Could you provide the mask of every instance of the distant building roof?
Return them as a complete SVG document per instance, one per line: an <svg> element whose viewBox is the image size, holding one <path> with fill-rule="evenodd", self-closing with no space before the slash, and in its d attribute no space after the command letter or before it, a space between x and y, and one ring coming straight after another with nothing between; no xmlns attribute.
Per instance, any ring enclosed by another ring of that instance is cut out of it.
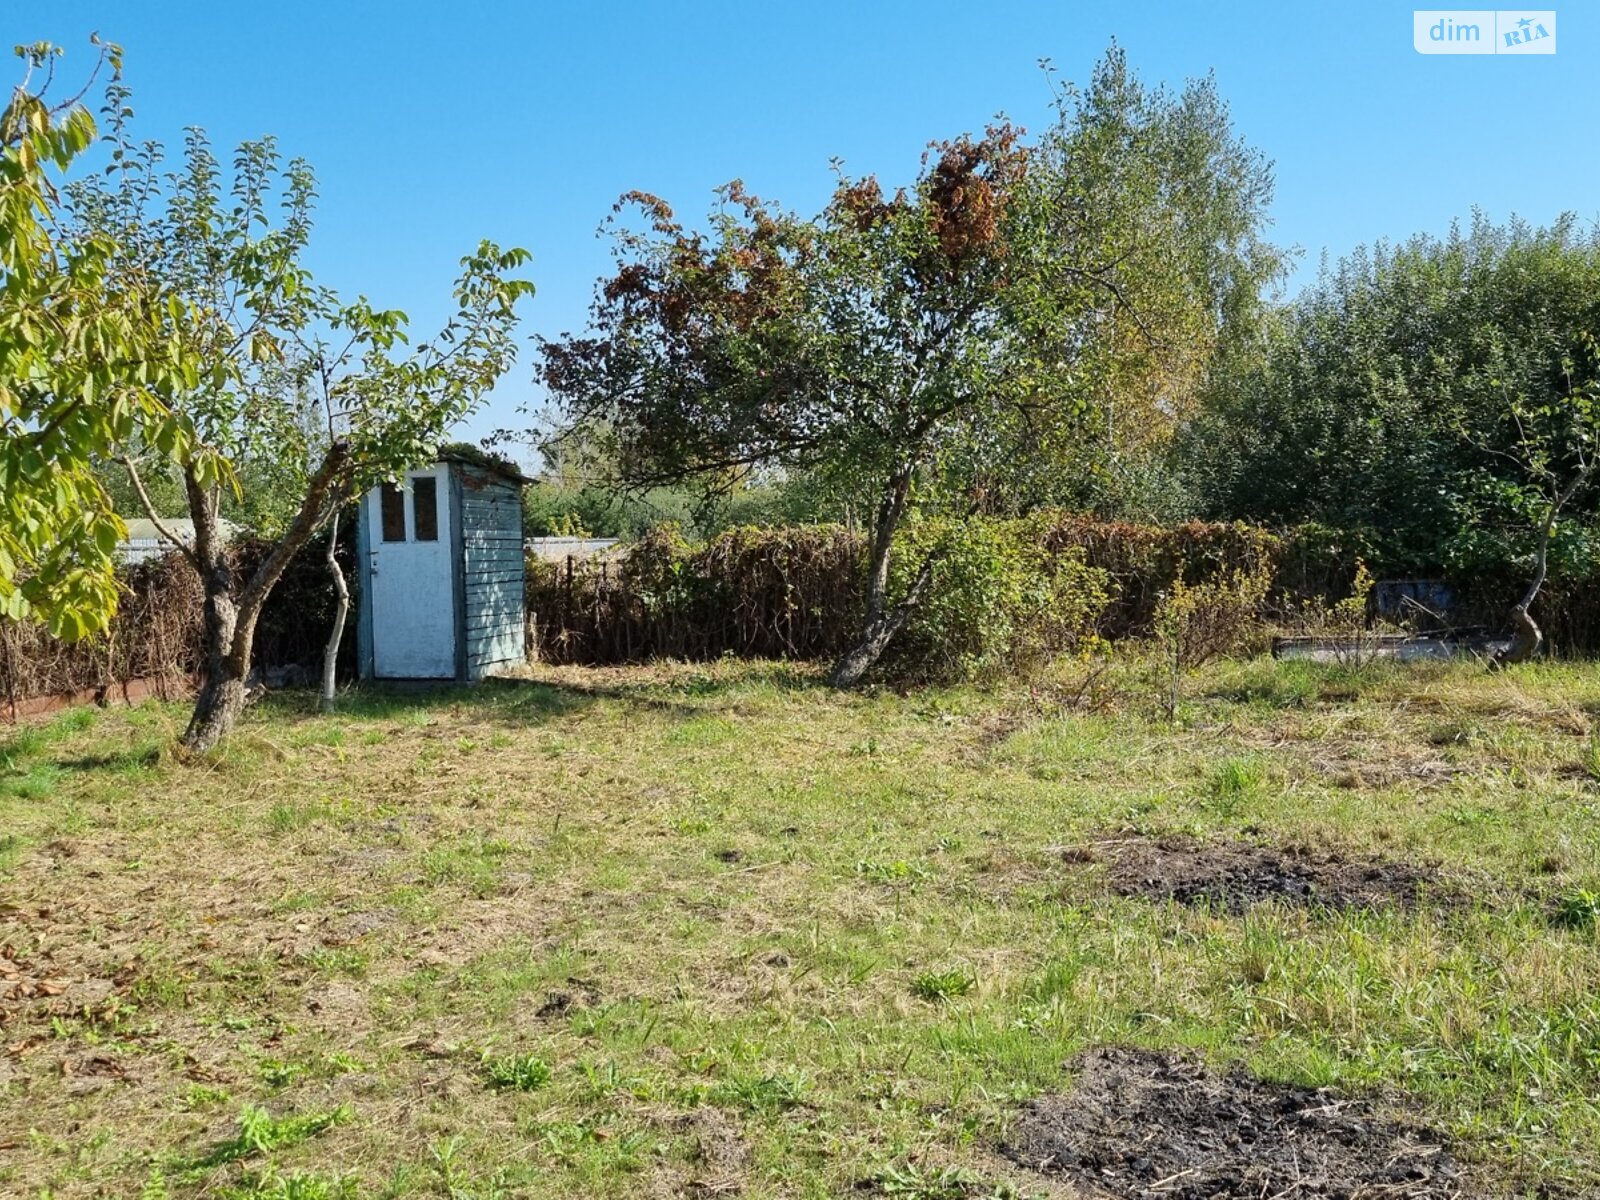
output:
<svg viewBox="0 0 1600 1200"><path fill-rule="evenodd" d="M161 535L152 519L140 517L128 517L123 519L128 531L127 541L149 540L161 540ZM192 544L194 536L194 521L189 518L163 518L162 523L185 544ZM230 522L218 519L219 530L226 536L231 536L239 528Z"/></svg>
<svg viewBox="0 0 1600 1200"><path fill-rule="evenodd" d="M128 531L127 537L118 544L118 553L125 562L133 564L168 553L173 547L160 533L151 519L140 517L123 518ZM162 522L183 545L192 545L194 540L194 522L188 518L164 518ZM225 520L218 520L219 532L224 540L229 540L238 530L237 526Z"/></svg>
<svg viewBox="0 0 1600 1200"><path fill-rule="evenodd" d="M567 558L610 557L620 553L614 549L620 541L614 538L584 538L568 536L545 536L525 538L525 549L530 554L544 560L561 561Z"/></svg>

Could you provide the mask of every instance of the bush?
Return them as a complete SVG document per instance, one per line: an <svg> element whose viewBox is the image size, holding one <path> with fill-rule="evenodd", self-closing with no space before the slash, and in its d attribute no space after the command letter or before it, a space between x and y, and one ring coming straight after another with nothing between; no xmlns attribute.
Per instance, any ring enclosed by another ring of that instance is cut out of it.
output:
<svg viewBox="0 0 1600 1200"><path fill-rule="evenodd" d="M967 679L1030 670L1093 639L1108 602L1107 572L1086 566L1083 550L1072 546L1052 553L1045 544L1052 517L1047 514L1017 519L933 519L916 522L901 532L890 575L894 590L902 594L928 554L938 555L929 592L887 654L884 670L920 678Z"/></svg>
<svg viewBox="0 0 1600 1200"><path fill-rule="evenodd" d="M1376 661L1382 652L1385 636L1398 629L1370 618L1368 609L1375 582L1362 559L1358 558L1349 596L1335 602L1321 595L1307 597L1287 609L1288 625L1296 636L1324 639L1327 650L1341 666L1364 667Z"/></svg>
<svg viewBox="0 0 1600 1200"><path fill-rule="evenodd" d="M1260 629L1263 604L1272 586L1272 575L1264 562L1253 569L1235 567L1194 585L1177 578L1159 604L1155 619L1156 632L1167 671L1165 706L1169 720L1176 718L1184 674L1241 647L1250 633Z"/></svg>

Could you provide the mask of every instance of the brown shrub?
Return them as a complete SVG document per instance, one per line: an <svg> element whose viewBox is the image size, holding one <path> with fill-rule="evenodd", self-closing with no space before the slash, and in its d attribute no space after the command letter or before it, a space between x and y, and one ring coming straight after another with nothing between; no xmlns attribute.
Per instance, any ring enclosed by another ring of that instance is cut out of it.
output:
<svg viewBox="0 0 1600 1200"><path fill-rule="evenodd" d="M72 643L59 642L37 623L0 620L0 715L10 715L26 700L90 692L110 692L135 680L147 680L160 695L180 696L203 668L202 591L198 576L182 555L172 553L121 570L122 596L116 616L104 635ZM292 560L261 613L255 640L255 664L266 669L296 663L311 667L319 663L332 621L335 596L324 558L326 542L319 537ZM235 571L248 574L270 549L268 542L245 536L232 544ZM341 677L354 676L354 637L346 637L341 656ZM348 540L341 540L340 555L348 577L354 560Z"/></svg>

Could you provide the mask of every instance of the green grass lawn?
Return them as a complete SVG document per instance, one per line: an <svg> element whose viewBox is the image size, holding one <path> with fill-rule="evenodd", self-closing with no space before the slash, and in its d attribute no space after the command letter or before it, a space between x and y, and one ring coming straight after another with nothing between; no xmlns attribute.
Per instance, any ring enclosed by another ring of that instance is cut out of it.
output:
<svg viewBox="0 0 1600 1200"><path fill-rule="evenodd" d="M1118 670L1092 710L1064 703L1073 686L833 695L807 670L765 664L552 673L464 692L355 692L331 718L293 694L260 705L217 757L183 764L167 749L187 714L175 707L71 711L48 725L0 733L0 1194L22 1196L844 1196L1070 1195L996 1154L1019 1101L1070 1086L1063 1061L1099 1042L1185 1048L1277 1078L1368 1093L1460 1138L1459 1154L1511 1194L1593 1194L1600 1185L1600 893L1600 669L1552 664L1491 676L1468 666L1355 671L1259 661L1221 666L1192 681L1179 725L1161 721L1137 663ZM1474 904L1342 914L1268 903L1238 916L1111 894L1063 845L1176 833L1309 845L1430 865Z"/></svg>

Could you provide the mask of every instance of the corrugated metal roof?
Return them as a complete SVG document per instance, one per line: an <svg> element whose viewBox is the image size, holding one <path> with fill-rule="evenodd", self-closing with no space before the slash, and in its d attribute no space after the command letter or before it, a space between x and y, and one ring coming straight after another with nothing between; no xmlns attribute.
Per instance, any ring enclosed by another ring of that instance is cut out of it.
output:
<svg viewBox="0 0 1600 1200"><path fill-rule="evenodd" d="M613 555L620 539L610 538L584 538L568 536L544 536L525 539L525 547L528 553L545 560L560 561L570 556L580 558Z"/></svg>

